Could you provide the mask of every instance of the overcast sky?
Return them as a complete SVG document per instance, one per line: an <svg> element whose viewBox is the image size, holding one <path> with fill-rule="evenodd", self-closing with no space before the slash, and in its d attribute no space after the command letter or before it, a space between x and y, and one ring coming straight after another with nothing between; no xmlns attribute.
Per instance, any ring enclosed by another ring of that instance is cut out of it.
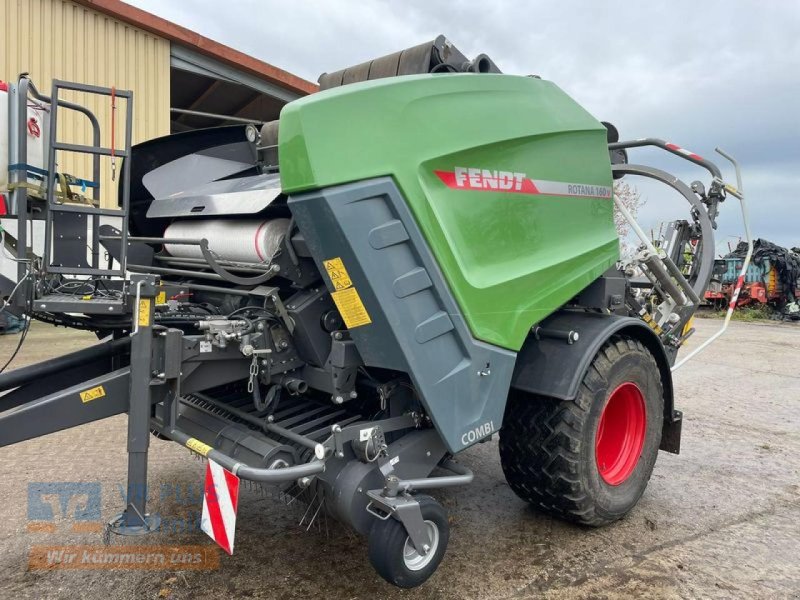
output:
<svg viewBox="0 0 800 600"><path fill-rule="evenodd" d="M468 57L484 51L508 74L537 74L558 84L598 118L616 123L623 139L659 136L710 158L718 145L742 161L754 235L785 245L800 247L800 0L674 0L627 2L493 0L489 2L356 0L281 1L263 0L127 0L137 6L314 82L321 72L342 68L429 40L442 32ZM634 179L648 202L639 217L645 227L685 215L681 199L672 193ZM656 151L633 151L630 162L645 162L668 169L690 182L697 177L708 183L705 172L672 157L662 158ZM721 208L718 251L743 233L737 203L732 197Z"/></svg>

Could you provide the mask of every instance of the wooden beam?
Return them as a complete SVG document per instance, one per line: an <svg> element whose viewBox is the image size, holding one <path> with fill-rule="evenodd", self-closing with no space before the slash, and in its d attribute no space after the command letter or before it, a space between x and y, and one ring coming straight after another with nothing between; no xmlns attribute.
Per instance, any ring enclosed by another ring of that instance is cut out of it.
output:
<svg viewBox="0 0 800 600"><path fill-rule="evenodd" d="M217 90L221 86L222 82L219 80L215 80L186 108L189 110L199 110L198 107L202 102Z"/></svg>
<svg viewBox="0 0 800 600"><path fill-rule="evenodd" d="M248 118L247 115L243 115L249 108L261 100L265 96L258 92L255 96L233 113L233 115L231 116L240 117L244 116Z"/></svg>
<svg viewBox="0 0 800 600"><path fill-rule="evenodd" d="M214 80L200 95L195 98L187 108L189 110L197 110L197 107L219 88L221 84L221 80ZM181 115L174 121L181 121L186 119L188 115ZM179 109L183 107L175 107Z"/></svg>
<svg viewBox="0 0 800 600"><path fill-rule="evenodd" d="M239 106L230 111L226 111L229 115L235 117L240 118L239 113L245 109L250 106L255 102L261 97L261 93L257 92L253 92L254 95L248 96L247 100Z"/></svg>

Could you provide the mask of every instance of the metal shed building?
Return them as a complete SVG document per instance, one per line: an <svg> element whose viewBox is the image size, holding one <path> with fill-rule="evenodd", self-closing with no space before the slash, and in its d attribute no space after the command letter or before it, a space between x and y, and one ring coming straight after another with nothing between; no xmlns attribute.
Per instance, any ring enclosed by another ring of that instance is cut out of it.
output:
<svg viewBox="0 0 800 600"><path fill-rule="evenodd" d="M49 94L50 82L54 78L130 90L134 93L133 143L175 132L223 124L227 120L200 114L207 113L257 121L274 120L285 103L315 91L317 86L292 74L118 0L0 0L0 22L4 33L0 42L0 80L15 80L20 73L27 72L43 93ZM59 121L59 139L84 145L90 141L81 116L67 113ZM112 112L109 100L75 94L66 98L89 106L97 116L107 137ZM90 175L87 157L64 155L63 169L80 176ZM101 183L104 205L116 203L116 186L110 181L110 168L103 168ZM111 140L104 139L101 144L108 146Z"/></svg>

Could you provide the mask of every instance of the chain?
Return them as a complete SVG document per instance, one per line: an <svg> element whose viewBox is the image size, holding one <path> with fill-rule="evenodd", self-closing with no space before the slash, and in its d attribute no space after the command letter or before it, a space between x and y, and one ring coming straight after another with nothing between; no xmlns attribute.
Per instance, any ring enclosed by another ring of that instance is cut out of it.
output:
<svg viewBox="0 0 800 600"><path fill-rule="evenodd" d="M258 362L258 358L256 354L253 355L249 371L248 390L249 393L252 393L254 389L255 381L259 371Z"/></svg>

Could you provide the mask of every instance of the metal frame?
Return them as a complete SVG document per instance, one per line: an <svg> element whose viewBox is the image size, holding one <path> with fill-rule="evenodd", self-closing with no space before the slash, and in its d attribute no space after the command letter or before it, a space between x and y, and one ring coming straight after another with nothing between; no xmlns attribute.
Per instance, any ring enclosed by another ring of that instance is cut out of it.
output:
<svg viewBox="0 0 800 600"><path fill-rule="evenodd" d="M640 165L614 165L612 170L615 174L644 176L659 181L671 187L683 196L697 213L699 223L701 228L702 244L701 268L694 281L694 285L689 285L670 258L652 247L650 240L632 216L623 206L620 210L642 242L649 245L652 253L661 257L671 276L676 277L680 275L679 284L692 299L696 298L696 304L699 305L699 300L704 292L711 274L714 257L714 226L705 207L692 191L690 187L680 180L666 172L652 167ZM618 208L622 205L615 200L615 204Z"/></svg>
<svg viewBox="0 0 800 600"><path fill-rule="evenodd" d="M179 108L171 107L170 112L175 114L184 115L196 116L210 118L228 122L261 125L267 121L257 120L220 114Z"/></svg>
<svg viewBox="0 0 800 600"><path fill-rule="evenodd" d="M711 276L714 258L714 233L718 204L724 200L727 187L723 181L721 171L714 163L684 148L657 138L644 138L636 140L608 143L609 151L624 151L629 148L650 146L659 148L704 168L710 173L713 179L707 195L690 187L674 176L662 170L647 166L632 164L612 164L613 176L636 175L651 178L670 186L684 197L692 207L692 215L700 227L699 264L697 270L692 273L691 282L687 281L670 256L656 248L624 205L614 196L615 205L645 247L642 253L635 259L655 288L659 289L664 301L658 308L654 322L659 328L666 327L668 318L676 314L679 323L670 325L671 331L680 331L690 319L700 303ZM698 198L698 194L703 194L702 199Z"/></svg>
<svg viewBox="0 0 800 600"><path fill-rule="evenodd" d="M753 240L749 223L749 217L742 184L741 170L738 162L730 155L720 148L716 148L717 152L732 163L735 170L737 182L737 189L730 185L725 186L726 191L739 200L748 248L724 321L720 329L672 367L672 371L676 370L711 344L725 332L729 324L744 282L744 278L747 272L753 252Z"/></svg>
<svg viewBox="0 0 800 600"><path fill-rule="evenodd" d="M129 408L128 395L131 379L129 367L111 370L109 365L105 374L88 380L77 372L74 377L60 378L62 388L49 394L43 392L35 382L43 377L37 373L24 381L18 378L14 383L26 383L33 387L33 395L23 386L2 398L0 404L4 409L0 418L0 436L5 446L126 412ZM104 395L92 400L83 400L81 394L101 387ZM61 371L48 376L57 377L65 371Z"/></svg>
<svg viewBox="0 0 800 600"><path fill-rule="evenodd" d="M387 475L385 487L381 490L369 490L367 494L370 500L366 508L367 512L382 520L393 517L400 521L406 530L412 543L419 553L424 555L429 552L431 541L421 513L420 503L408 492L422 490L467 485L473 481L475 475L470 469L451 460L446 460L438 466L451 472L451 475L415 479L403 480L394 475ZM384 514L375 510L375 506L379 508Z"/></svg>
<svg viewBox="0 0 800 600"><path fill-rule="evenodd" d="M20 283L20 292L14 299L15 305L21 308L27 308L31 295L28 289L28 283L24 281L29 274L28 237L28 196L26 187L27 179L27 170L9 169L9 187L11 187L9 207L11 215L17 217L17 279ZM40 93L36 87L26 74L21 74L16 85L9 86L9 166L27 165L27 136L26 131L28 95L41 102L51 104L50 98ZM72 108L88 115L91 121L93 117L88 109L69 103L63 103L65 107Z"/></svg>
<svg viewBox="0 0 800 600"><path fill-rule="evenodd" d="M642 138L634 140L613 142L608 144L609 150L620 150L638 147L652 146L657 147L698 165L709 171L713 178L721 183L723 178L720 170L715 164L692 152L674 144L658 138Z"/></svg>
<svg viewBox="0 0 800 600"><path fill-rule="evenodd" d="M146 513L148 452L150 437L150 424L152 400L151 389L151 363L153 351L153 322L158 279L151 275L133 275L128 293L134 301L134 331L131 335L130 374L130 384L128 392L128 436L127 440L128 462L126 504L124 511L109 523L112 531L124 535L139 535L158 529L160 518Z"/></svg>
<svg viewBox="0 0 800 600"><path fill-rule="evenodd" d="M684 148L657 138L645 138L637 140L609 143L609 150L624 150L630 148L651 146L660 148L706 169L713 176L712 185L708 195L707 209L690 186L666 172L647 166L628 164L611 165L614 175L632 174L652 178L668 185L680 193L690 204L700 226L700 269L694 274L692 283L686 281L672 259L656 249L625 206L614 196L615 204L657 263L650 262L646 264L665 291L684 309L680 325L687 323L698 306L711 278L714 264L714 232L719 202L724 201L726 192L739 200L748 249L723 325L716 333L671 367L671 371L675 371L703 350L724 333L728 326L739 295L752 254L753 244L739 163L730 155L720 148L714 150L734 166L737 183L736 187L724 182L720 169L712 162ZM659 271L658 261L666 266L667 272ZM680 298L685 293L689 298Z"/></svg>
<svg viewBox="0 0 800 600"><path fill-rule="evenodd" d="M162 274L171 274L184 275L188 273L195 277L216 279L243 286L260 285L272 278L278 272L274 265L270 265L265 269L246 269L260 274L252 277L242 277L234 274L224 266L225 261L218 261L209 248L208 239L183 239L136 237L127 237L123 232L122 236L102 236L100 240L122 240L123 248L127 248L127 241L163 245L169 244L198 246L204 259L190 259L184 258L164 259L168 261L172 260L177 263L194 263L206 266L212 270L214 277L207 277L213 274L205 273L190 272L164 267L158 267L143 265L128 265L130 270Z"/></svg>
<svg viewBox="0 0 800 600"><path fill-rule="evenodd" d="M60 204L55 201L56 173L55 169L57 152L87 153L93 155L93 180L97 185L91 189L94 204L100 204L100 157L114 154L123 159L122 177L128 182L130 175L130 153L132 138L133 93L129 90L123 90L57 80L53 80L51 99L51 109L48 155L49 166L45 218L45 233L43 267L46 272L77 275L113 276L124 277L126 272L129 205L129 185L122 185L121 209L104 209L97 206L92 207ZM92 263L90 268L66 267L51 264L54 228L54 216L58 213L76 213L83 214L92 219ZM125 115L124 150L100 147L100 126L96 118L88 109L64 103L59 97L59 90L66 90L124 98L126 102ZM74 109L86 114L93 128L93 144L89 146L58 142L57 137L58 107ZM119 269L99 269L100 250L99 227L99 216L109 216L121 218L123 222L121 229L122 240Z"/></svg>

